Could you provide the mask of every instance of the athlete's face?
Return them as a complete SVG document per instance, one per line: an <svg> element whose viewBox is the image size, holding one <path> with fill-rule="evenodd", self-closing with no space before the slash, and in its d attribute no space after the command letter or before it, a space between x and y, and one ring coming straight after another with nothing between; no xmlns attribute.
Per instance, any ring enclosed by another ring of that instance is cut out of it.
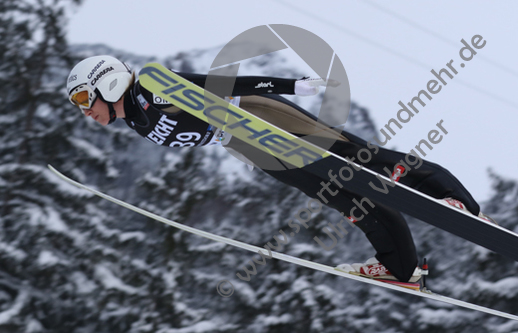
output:
<svg viewBox="0 0 518 333"><path fill-rule="evenodd" d="M84 112L85 116L90 117L100 124L104 126L108 125L110 119L109 116L109 110L108 105L99 98L97 98L97 99L93 105L90 109L85 109Z"/></svg>

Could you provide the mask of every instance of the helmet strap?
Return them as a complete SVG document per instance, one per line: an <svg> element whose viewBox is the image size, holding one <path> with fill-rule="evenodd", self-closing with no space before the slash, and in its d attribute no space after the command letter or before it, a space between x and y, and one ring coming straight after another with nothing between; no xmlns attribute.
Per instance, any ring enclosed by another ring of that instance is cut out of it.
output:
<svg viewBox="0 0 518 333"><path fill-rule="evenodd" d="M116 112L115 110L112 102L109 102L104 99L102 95L99 91L98 89L95 90L97 98L99 98L108 105L109 113L109 120L108 125L111 124L117 119Z"/></svg>
<svg viewBox="0 0 518 333"><path fill-rule="evenodd" d="M107 102L107 103L109 110L109 120L108 125L113 123L117 118L115 109L114 108L113 103Z"/></svg>

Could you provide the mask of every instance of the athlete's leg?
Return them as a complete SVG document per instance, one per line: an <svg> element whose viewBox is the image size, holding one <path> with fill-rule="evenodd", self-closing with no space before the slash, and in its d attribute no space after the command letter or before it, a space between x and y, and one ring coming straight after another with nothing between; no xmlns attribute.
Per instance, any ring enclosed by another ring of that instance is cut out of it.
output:
<svg viewBox="0 0 518 333"><path fill-rule="evenodd" d="M361 209L352 201L362 202L363 198L346 190L330 186L331 191L334 195L327 194L323 203L321 182L327 183L328 179L324 180L302 169L295 168L286 170L274 170L264 169L265 172L284 183L299 189L310 197L318 200L324 204L337 210L347 216L353 211L357 221L355 225L364 232L376 251L376 258L397 278L401 281L408 281L417 265L417 256L415 247L412 237L405 220L399 212L374 202L364 202ZM229 144L231 148L243 154L249 159L259 161L259 164L264 164L264 161L272 158L271 156L263 153L237 139L233 138ZM314 163L326 163L324 159Z"/></svg>
<svg viewBox="0 0 518 333"><path fill-rule="evenodd" d="M434 163L426 161L416 157L383 148L379 148L377 153L371 148L371 157L369 161L363 165L367 168L383 175L388 176L384 168L388 168L391 172L394 171L394 167L399 163L405 167L407 174L400 178L399 182L435 198L440 199L451 197L461 201L472 214L479 215L480 207L465 187L460 182L457 178L444 168ZM348 133L344 133L351 142L341 142L337 141L330 150L342 156L350 158L355 158L355 162L360 163L357 156L358 151L367 147L365 141ZM362 158L366 160L367 154Z"/></svg>
<svg viewBox="0 0 518 333"><path fill-rule="evenodd" d="M478 215L480 210L479 206L471 195L458 179L451 174L448 170L434 163L422 160L415 161L417 158L398 152L382 148L379 148L376 154L372 153L372 159L364 165L365 167L386 176L385 167L393 171L395 164L402 162L407 164L407 174L398 181L435 198L440 199L451 197L461 201L472 214ZM337 140L332 147L329 143L326 148L344 157L355 158L358 163L357 155L359 150L364 149L374 152L374 149L367 149L367 142L360 138L347 132L343 131L342 134L348 141ZM302 108L281 96L275 95L263 95L263 97L275 100L284 104L297 111L302 118L311 119L316 122L317 118ZM414 163L413 167L408 164ZM296 133L302 135L307 133ZM275 113L274 109L271 113Z"/></svg>

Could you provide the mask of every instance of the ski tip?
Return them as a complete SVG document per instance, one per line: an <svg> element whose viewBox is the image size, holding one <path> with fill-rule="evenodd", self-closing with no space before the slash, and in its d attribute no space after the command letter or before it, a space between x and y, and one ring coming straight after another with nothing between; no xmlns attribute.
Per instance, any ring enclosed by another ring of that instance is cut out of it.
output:
<svg viewBox="0 0 518 333"><path fill-rule="evenodd" d="M66 176L51 165L49 163L47 166L51 172L52 172L59 178L67 182L72 184L77 187L81 188L85 187L83 185L70 178Z"/></svg>
<svg viewBox="0 0 518 333"><path fill-rule="evenodd" d="M60 172L50 164L47 164L48 169L58 176L63 177L63 174Z"/></svg>

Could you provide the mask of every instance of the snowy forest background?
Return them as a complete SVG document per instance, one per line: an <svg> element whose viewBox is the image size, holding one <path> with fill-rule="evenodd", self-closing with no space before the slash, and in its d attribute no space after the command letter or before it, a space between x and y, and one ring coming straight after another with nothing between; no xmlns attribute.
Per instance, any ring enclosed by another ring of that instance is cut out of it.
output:
<svg viewBox="0 0 518 333"><path fill-rule="evenodd" d="M186 51L160 60L125 53L102 45L68 45L66 41L66 9L82 1L39 1L2 0L0 7L0 332L161 332L507 332L518 331L518 323L358 283L275 260L268 261L247 284L235 276L251 258L251 253L206 240L143 217L66 185L48 171L47 164L51 164L73 178L150 211L193 227L259 246L271 241L307 199L304 195L271 179L259 170L251 171L219 147L174 150L155 146L139 137L120 121L106 128L87 120L67 101L64 86L69 69L81 58L99 54L111 54L137 68L152 60L182 71L206 72L218 49ZM511 313L518 314L518 267L516 263L416 220L408 219L421 257L427 257L431 266L430 288L439 293ZM363 261L374 254L362 232L355 230L341 240L333 252L324 251L312 238L327 239L321 228L328 223L340 221L340 214L325 208L312 222L283 248L284 253L330 265ZM518 231L518 186L516 181L489 174L494 184L491 199L483 204L483 210L509 229ZM274 55L248 63L246 71L256 74L296 77L304 75L283 59ZM358 100L352 108L346 129L365 138L373 137L376 126ZM226 278L234 284L235 294L223 299L216 291L216 283Z"/></svg>

